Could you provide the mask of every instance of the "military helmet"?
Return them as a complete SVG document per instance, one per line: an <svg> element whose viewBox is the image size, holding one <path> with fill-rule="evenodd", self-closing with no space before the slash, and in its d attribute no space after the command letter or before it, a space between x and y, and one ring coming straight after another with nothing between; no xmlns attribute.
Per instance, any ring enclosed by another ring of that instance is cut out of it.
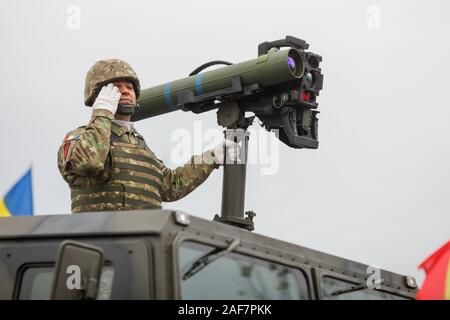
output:
<svg viewBox="0 0 450 320"><path fill-rule="evenodd" d="M101 60L96 62L87 73L85 83L84 101L86 106L92 106L101 88L108 83L116 81L125 80L132 82L137 99L140 94L140 83L136 73L128 63L119 59L108 59L106 60Z"/></svg>

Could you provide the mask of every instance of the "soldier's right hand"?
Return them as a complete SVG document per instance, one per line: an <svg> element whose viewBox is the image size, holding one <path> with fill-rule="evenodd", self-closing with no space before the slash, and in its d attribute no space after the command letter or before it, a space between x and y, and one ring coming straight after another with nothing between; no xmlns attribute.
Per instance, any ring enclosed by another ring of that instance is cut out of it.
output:
<svg viewBox="0 0 450 320"><path fill-rule="evenodd" d="M118 88L111 83L103 87L97 97L92 107L94 109L103 109L111 111L113 115L116 113L121 95Z"/></svg>

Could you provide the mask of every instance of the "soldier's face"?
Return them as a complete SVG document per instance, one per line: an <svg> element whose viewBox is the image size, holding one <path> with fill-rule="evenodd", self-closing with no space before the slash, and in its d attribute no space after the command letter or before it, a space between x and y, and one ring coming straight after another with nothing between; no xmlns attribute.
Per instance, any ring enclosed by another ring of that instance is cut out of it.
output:
<svg viewBox="0 0 450 320"><path fill-rule="evenodd" d="M121 97L119 103L120 104L129 104L136 105L136 95L132 83L127 81L120 81L116 82L113 82L114 86L118 87L120 94L121 92Z"/></svg>

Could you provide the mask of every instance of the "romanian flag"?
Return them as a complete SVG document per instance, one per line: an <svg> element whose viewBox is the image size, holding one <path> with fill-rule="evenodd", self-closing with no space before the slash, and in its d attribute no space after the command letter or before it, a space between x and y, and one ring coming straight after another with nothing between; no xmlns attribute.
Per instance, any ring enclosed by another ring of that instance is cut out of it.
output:
<svg viewBox="0 0 450 320"><path fill-rule="evenodd" d="M0 202L0 217L18 216L22 216L33 215L33 208L32 185L32 169L30 168L9 191L6 195Z"/></svg>
<svg viewBox="0 0 450 320"><path fill-rule="evenodd" d="M424 269L426 273L426 278L416 297L419 300L450 300L450 240L446 244L439 249L422 263L418 268Z"/></svg>

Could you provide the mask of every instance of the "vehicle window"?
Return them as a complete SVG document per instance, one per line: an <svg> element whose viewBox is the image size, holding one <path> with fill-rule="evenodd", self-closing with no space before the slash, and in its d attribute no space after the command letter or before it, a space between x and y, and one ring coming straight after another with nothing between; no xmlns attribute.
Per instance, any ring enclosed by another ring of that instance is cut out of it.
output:
<svg viewBox="0 0 450 320"><path fill-rule="evenodd" d="M406 300L406 298L386 292L378 290L365 289L361 289L349 292L343 293L339 293L340 291L345 290L351 290L359 285L356 284L339 279L340 280L327 276L321 277L321 284L323 299L328 300Z"/></svg>
<svg viewBox="0 0 450 320"><path fill-rule="evenodd" d="M32 267L26 268L23 274L19 295L19 299L24 300L48 300L50 296L53 281L54 267ZM110 298L111 294L114 271L113 266L105 266L102 273L97 298L99 300L107 300Z"/></svg>
<svg viewBox="0 0 450 320"><path fill-rule="evenodd" d="M262 300L267 299L273 300L280 299L290 300L299 299L309 299L307 283L304 274L299 270L271 262L235 253L229 253L208 265L188 279L183 281L183 276L193 263L206 254L217 249L211 246L203 245L193 242L183 242L179 251L179 264L182 299L258 299Z"/></svg>

